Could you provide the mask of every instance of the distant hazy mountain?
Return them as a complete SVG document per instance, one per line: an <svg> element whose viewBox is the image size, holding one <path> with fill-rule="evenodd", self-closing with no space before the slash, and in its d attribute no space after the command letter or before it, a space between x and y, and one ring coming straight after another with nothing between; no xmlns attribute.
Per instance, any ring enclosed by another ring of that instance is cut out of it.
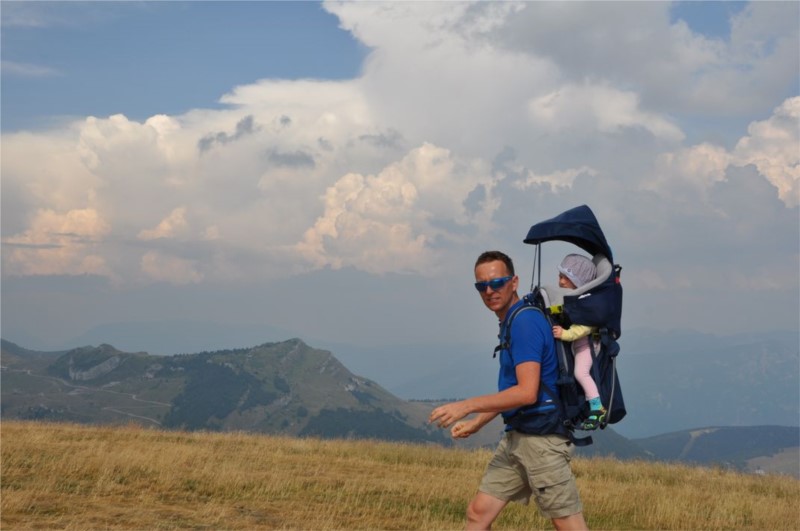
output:
<svg viewBox="0 0 800 531"><path fill-rule="evenodd" d="M2 416L12 418L58 420L91 423L121 423L134 422L170 428L220 430L242 430L327 437L363 437L397 440L450 443L444 433L426 424L429 407L400 400L372 381L352 374L330 352L313 349L298 339L248 348L171 356L154 356L144 353L125 353L107 344L74 349L64 353L35 353L8 342L2 342Z"/></svg>
<svg viewBox="0 0 800 531"><path fill-rule="evenodd" d="M722 336L685 330L667 331L637 329L623 331L618 368L629 416L614 427L616 432L632 439L705 426L798 425L800 417L800 336L797 331L779 331L768 333L744 332L738 335ZM495 391L498 361L491 358L492 338L488 338L482 345L457 343L392 345L368 347L317 341L317 345L336 353L337 358L353 372L373 381L401 399L436 399L473 396ZM238 348L292 337L280 330L265 326L246 325L238 326L175 320L167 322L117 323L97 327L58 349L107 343L127 351L144 350L151 354L169 354Z"/></svg>
<svg viewBox="0 0 800 531"><path fill-rule="evenodd" d="M687 330L659 331L652 328L623 331L618 367L628 413L626 419L614 427L616 432L630 438L638 438L703 426L798 425L800 417L800 335L796 330L761 333L745 331L737 335L723 336ZM498 361L490 356L494 343L490 336L485 344L460 344L443 337L440 345L416 344L367 347L314 340L316 345L336 353L337 358L353 372L376 382L398 397L405 399L434 399L471 396L495 391ZM261 325L221 325L209 323L176 320L167 322L118 323L96 327L60 348L108 343L127 351L142 350L152 354L169 354L238 348L292 337L289 332Z"/></svg>
<svg viewBox="0 0 800 531"><path fill-rule="evenodd" d="M410 402L399 399L371 380L354 375L330 352L312 348L297 339L247 348L167 356L123 352L108 344L55 352L40 352L26 349L8 341L2 340L2 417L10 418L116 424L133 423L191 430L237 430L316 437L349 437L454 444L445 432L427 425L427 415L438 401ZM669 460L786 473L800 477L800 429L774 426L701 428L630 441L618 433L615 426L589 433L595 444L576 450L580 456L614 456L621 459ZM470 447L494 447L502 434L503 425L497 419L472 438L454 443Z"/></svg>
<svg viewBox="0 0 800 531"><path fill-rule="evenodd" d="M768 472L777 472L791 475L800 479L800 428L779 426L752 426L748 427L711 427L670 433L632 441L658 460L671 461L728 467L754 472L761 470Z"/></svg>
<svg viewBox="0 0 800 531"><path fill-rule="evenodd" d="M86 345L111 344L122 350L131 351L143 351L157 355L167 355L237 348L242 348L271 341L281 341L297 335L289 331L265 325L244 325L224 324L202 321L178 320L148 321L110 323L96 326L69 341L63 348L72 348Z"/></svg>
<svg viewBox="0 0 800 531"><path fill-rule="evenodd" d="M638 331L622 338L618 369L629 415L616 429L629 437L644 437L656 434L695 428L699 426L737 426L770 425L797 426L800 419L800 347L797 333L781 332L766 334L746 334L724 337L687 332L672 332Z"/></svg>
<svg viewBox="0 0 800 531"><path fill-rule="evenodd" d="M797 426L800 419L800 346L797 332L750 333L731 336L719 336L688 331L635 330L623 333L617 367L629 415L613 429L626 437L642 437L705 426L727 425L732 426L765 425ZM434 398L463 397L492 392L496 387L497 361L491 358L491 348L485 345L447 346L388 346L372 349L330 345L348 367L380 382L397 395L406 398Z"/></svg>

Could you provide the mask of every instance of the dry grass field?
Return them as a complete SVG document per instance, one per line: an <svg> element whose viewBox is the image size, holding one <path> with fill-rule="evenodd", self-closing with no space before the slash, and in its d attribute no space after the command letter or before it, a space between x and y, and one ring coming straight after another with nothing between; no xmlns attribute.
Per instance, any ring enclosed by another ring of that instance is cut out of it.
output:
<svg viewBox="0 0 800 531"><path fill-rule="evenodd" d="M438 530L463 528L463 510L474 492L490 453L484 450L468 450L370 441L299 439L239 433L192 433L151 430L138 427L102 427L5 421L0 426L2 498L0 524L3 530L32 529L292 529L315 530L344 529L421 529ZM573 466L584 502L586 519L592 529L771 530L800 528L800 482L790 477L745 475L722 470L606 459L576 459ZM550 529L550 523L540 518L534 508L511 505L496 523L495 529Z"/></svg>

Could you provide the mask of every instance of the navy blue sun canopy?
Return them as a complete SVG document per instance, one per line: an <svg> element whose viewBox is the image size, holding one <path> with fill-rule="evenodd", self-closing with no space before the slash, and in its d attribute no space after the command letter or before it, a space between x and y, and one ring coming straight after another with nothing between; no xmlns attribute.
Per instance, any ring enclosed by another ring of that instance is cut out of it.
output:
<svg viewBox="0 0 800 531"><path fill-rule="evenodd" d="M566 211L550 219L534 224L530 229L523 243L535 245L548 241L556 240L569 242L594 255L599 253L605 255L613 265L612 252L594 214L587 205L582 205Z"/></svg>

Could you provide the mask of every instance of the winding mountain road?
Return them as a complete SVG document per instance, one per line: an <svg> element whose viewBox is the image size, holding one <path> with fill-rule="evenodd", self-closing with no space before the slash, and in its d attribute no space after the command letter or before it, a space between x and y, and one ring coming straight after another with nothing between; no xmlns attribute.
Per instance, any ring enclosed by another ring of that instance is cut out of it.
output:
<svg viewBox="0 0 800 531"><path fill-rule="evenodd" d="M28 376L50 381L72 389L90 393L106 393L124 396L134 401L158 406L171 407L173 404L138 398L136 394L117 391L107 389L90 387L82 385L77 385L61 378L38 374L29 369L19 370L21 369L13 369L6 367L2 367L3 371L22 373L27 374ZM157 419L124 411L113 407L104 407L101 409L135 418L146 420L160 426L162 425Z"/></svg>

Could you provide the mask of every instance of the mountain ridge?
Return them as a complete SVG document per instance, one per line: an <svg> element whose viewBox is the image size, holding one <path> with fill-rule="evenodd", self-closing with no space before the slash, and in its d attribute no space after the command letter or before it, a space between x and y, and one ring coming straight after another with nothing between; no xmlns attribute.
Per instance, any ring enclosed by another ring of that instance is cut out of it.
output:
<svg viewBox="0 0 800 531"><path fill-rule="evenodd" d="M436 400L406 401L398 398L372 380L355 375L328 350L314 349L297 337L285 341L259 344L253 347L164 356L123 352L107 343L54 352L33 351L2 339L2 415L7 418L106 424L142 423L170 429L255 432L328 438L362 438L420 442L467 447L487 447L496 444L503 427L498 418L467 441L452 441L446 431L427 425L427 414L436 404ZM578 455L681 462L703 465L725 466L752 471L767 469L800 477L797 464L800 460L800 428L780 426L740 427L715 426L671 432L634 440L618 434L613 427L591 433L595 444L577 450Z"/></svg>
<svg viewBox="0 0 800 531"><path fill-rule="evenodd" d="M661 433L711 425L745 426L754 424L797 425L800 418L800 335L797 330L743 331L737 334L719 335L710 330L638 328L625 330L619 342L621 350L617 363L622 390L629 408L628 416L617 430L627 438L641 438ZM428 399L485 394L495 391L497 363L491 359L492 337L488 334L485 343L462 343L456 338L444 338L437 344L414 342L412 335L406 345L389 344L373 346L313 339L313 345L335 352L339 360L353 372L376 382L401 399ZM279 341L287 337L304 337L297 332L281 332L267 325L243 324L215 324L176 319L165 322L134 322L99 325L79 336L84 343L69 342L70 348L84 344L110 343L129 351L144 350L152 354L194 352L258 344L264 340Z"/></svg>
<svg viewBox="0 0 800 531"><path fill-rule="evenodd" d="M3 414L17 418L118 423L133 420L169 428L223 430L239 429L303 436L325 436L328 417L335 416L337 436L367 437L447 443L444 433L425 424L427 409L423 406L402 401L371 380L354 375L329 352L311 348L298 338L248 348L166 356L121 352L109 344L77 348L58 355L30 354L33 365L26 363L26 350L3 340Z"/></svg>

